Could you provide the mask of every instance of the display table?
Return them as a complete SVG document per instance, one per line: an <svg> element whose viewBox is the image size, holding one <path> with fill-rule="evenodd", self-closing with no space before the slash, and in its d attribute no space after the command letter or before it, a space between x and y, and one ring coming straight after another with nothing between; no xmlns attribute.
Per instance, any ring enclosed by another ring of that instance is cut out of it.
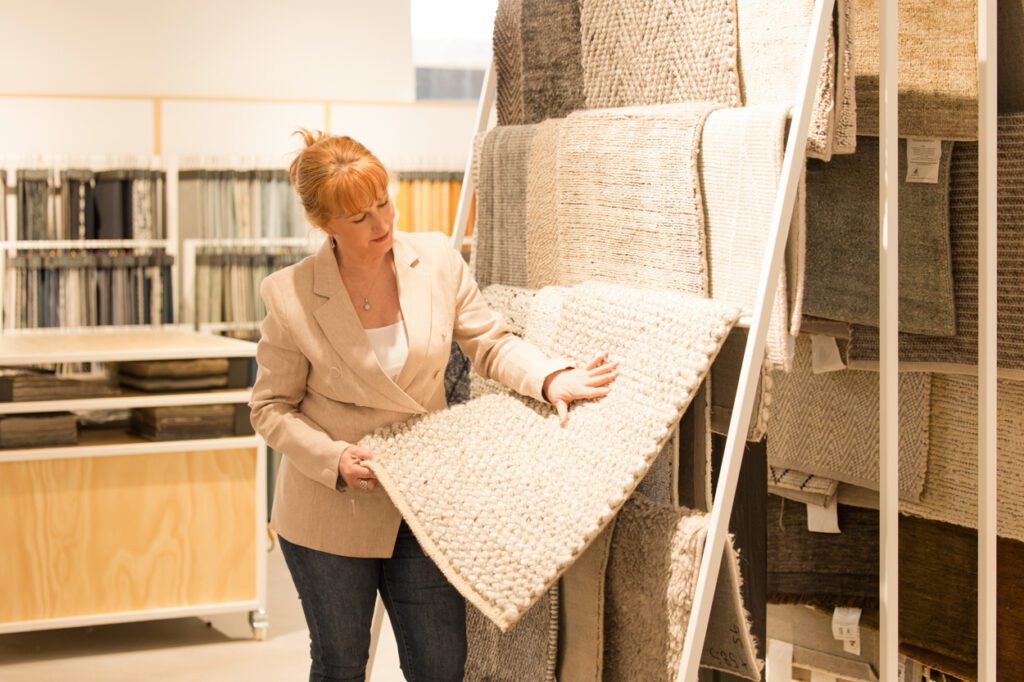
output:
<svg viewBox="0 0 1024 682"><path fill-rule="evenodd" d="M82 431L77 445L0 449L0 567L4 597L0 602L0 633L247 611L257 640L266 634L266 444L256 435L152 441L113 428ZM166 331L56 333L44 331L0 337L0 365L17 366L64 363L254 357L256 344L174 328ZM80 399L0 402L0 415L155 407L248 403L251 388L147 393L126 390L115 396Z"/></svg>

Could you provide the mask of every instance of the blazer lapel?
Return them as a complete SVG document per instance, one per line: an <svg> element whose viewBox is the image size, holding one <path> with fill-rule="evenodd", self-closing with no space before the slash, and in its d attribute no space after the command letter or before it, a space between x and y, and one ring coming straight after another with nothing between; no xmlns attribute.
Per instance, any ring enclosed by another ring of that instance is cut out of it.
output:
<svg viewBox="0 0 1024 682"><path fill-rule="evenodd" d="M404 243L404 238L396 232L393 246L401 307L406 326L409 350L408 358L396 380L399 387L406 391L426 360L431 338L431 284L430 279L416 252Z"/></svg>
<svg viewBox="0 0 1024 682"><path fill-rule="evenodd" d="M314 293L328 299L312 313L336 353L363 381L370 390L369 394L376 397L388 409L404 412L417 413L426 412L425 408L407 394L385 374L378 361L360 321L352 305L337 268L331 240L328 239L317 253L314 268Z"/></svg>

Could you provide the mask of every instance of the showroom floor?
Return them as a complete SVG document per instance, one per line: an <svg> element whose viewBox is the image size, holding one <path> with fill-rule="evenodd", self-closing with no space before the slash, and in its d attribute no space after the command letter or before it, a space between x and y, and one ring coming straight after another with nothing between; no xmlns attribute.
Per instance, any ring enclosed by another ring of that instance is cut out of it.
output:
<svg viewBox="0 0 1024 682"><path fill-rule="evenodd" d="M279 550L275 549L268 555L268 613L270 621L269 636L262 642L253 641L245 613L213 617L211 626L204 619L192 618L0 635L0 678L7 682L73 681L80 682L108 682L135 681L160 682L201 680L261 682L306 680L309 664L308 635L298 599ZM395 643L385 618L382 637L370 682L402 682Z"/></svg>

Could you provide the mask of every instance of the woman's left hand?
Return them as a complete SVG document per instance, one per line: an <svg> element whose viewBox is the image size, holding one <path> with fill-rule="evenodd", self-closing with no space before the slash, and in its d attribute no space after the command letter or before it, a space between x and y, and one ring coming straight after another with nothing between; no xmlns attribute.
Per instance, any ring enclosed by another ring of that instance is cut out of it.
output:
<svg viewBox="0 0 1024 682"><path fill-rule="evenodd" d="M607 363L608 353L603 351L583 369L576 368L562 370L550 374L544 381L544 396L556 407L562 427L568 423L568 405L575 400L599 398L609 394L610 385L619 375L617 362Z"/></svg>

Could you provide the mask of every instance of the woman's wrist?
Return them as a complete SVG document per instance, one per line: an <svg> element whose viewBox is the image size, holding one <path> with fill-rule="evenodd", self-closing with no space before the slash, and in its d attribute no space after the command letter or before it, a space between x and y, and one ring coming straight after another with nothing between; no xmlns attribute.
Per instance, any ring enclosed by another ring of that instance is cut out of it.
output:
<svg viewBox="0 0 1024 682"><path fill-rule="evenodd" d="M542 396L546 401L550 403L552 402L549 396L549 389L551 384L557 376L572 369L571 367L566 367L552 372L545 377L542 387Z"/></svg>

